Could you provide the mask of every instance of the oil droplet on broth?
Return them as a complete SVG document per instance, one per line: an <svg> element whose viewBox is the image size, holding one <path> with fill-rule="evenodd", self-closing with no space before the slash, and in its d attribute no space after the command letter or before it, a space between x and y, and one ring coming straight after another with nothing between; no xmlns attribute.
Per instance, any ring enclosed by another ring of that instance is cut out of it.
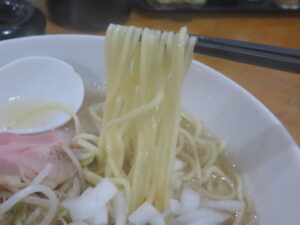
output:
<svg viewBox="0 0 300 225"><path fill-rule="evenodd" d="M49 123L55 117L57 113L62 112L59 110L54 108L50 108L44 107L51 103L45 99L31 98L25 98L16 97L8 99L7 103L0 105L0 127L8 131L10 130L25 129L29 131L35 128L38 128Z"/></svg>

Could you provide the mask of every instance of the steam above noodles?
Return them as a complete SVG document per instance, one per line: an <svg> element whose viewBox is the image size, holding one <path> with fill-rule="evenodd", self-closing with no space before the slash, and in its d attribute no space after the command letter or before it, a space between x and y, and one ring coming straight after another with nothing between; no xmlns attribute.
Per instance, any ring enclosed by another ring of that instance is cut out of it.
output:
<svg viewBox="0 0 300 225"><path fill-rule="evenodd" d="M224 143L210 135L199 120L191 114L181 109L180 98L182 83L192 61L195 39L187 35L187 28L180 29L179 33L167 32L115 25L110 25L107 31L105 45L106 75L106 85L105 102L100 101L99 93L89 92L97 99L86 104L78 115L74 115L75 129L68 125L67 129L76 130L72 143L65 142L56 144L55 149L66 157L60 157L59 163L53 160L37 173L34 179L27 183L27 187L17 190L0 180L0 185L4 186L0 208L0 222L6 224L46 224L93 224L141 225L145 224L158 225L170 224L183 225L201 224L206 225L214 224L235 225L257 224L250 204L245 194L245 190L238 174L228 161L223 151ZM78 172L70 174L69 180L56 182L56 187L47 187L48 176L54 173L56 165L69 165ZM88 100L93 98L91 94L87 93ZM0 134L0 154L2 147Z"/></svg>

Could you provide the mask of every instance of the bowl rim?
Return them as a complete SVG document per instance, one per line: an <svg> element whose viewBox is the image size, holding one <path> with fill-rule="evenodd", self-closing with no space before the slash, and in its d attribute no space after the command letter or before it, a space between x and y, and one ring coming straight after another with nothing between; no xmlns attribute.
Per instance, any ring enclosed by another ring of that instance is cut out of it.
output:
<svg viewBox="0 0 300 225"><path fill-rule="evenodd" d="M228 77L224 74L211 67L196 60L193 60L193 64L204 68L208 71L213 74L217 74L219 78L223 80L223 82L229 83L231 86L239 90L239 92L243 93L248 98L255 103L258 107L262 109L266 115L270 118L273 123L279 124L282 129L287 137L290 139L291 144L298 146L295 140L291 134L279 119L273 114L271 110L264 105L261 101L245 88L233 80ZM299 149L299 157L300 155L300 147Z"/></svg>

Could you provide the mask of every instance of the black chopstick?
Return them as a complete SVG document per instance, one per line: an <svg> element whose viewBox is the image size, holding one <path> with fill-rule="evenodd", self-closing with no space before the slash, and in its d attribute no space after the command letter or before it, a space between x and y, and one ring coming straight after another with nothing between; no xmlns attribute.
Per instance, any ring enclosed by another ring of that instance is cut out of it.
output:
<svg viewBox="0 0 300 225"><path fill-rule="evenodd" d="M300 74L300 50L279 47L247 42L211 37L206 36L192 35L198 38L197 40L194 51L196 53L208 55L235 61L253 65L265 67L273 69L296 73Z"/></svg>

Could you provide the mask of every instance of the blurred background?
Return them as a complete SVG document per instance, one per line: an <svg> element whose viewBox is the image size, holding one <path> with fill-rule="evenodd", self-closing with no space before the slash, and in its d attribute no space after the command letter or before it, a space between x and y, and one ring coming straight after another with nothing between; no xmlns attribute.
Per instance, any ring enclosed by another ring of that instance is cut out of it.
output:
<svg viewBox="0 0 300 225"><path fill-rule="evenodd" d="M0 0L0 38L4 39L39 34L81 34L104 35L107 26L110 22L169 31L178 31L180 27L187 26L189 33L265 44L297 49L300 49L300 0L27 0ZM300 75L248 65L208 56L197 54L195 58L219 71L243 86L271 110L287 128L299 145L300 142ZM35 6L33 10L24 10L30 6Z"/></svg>

